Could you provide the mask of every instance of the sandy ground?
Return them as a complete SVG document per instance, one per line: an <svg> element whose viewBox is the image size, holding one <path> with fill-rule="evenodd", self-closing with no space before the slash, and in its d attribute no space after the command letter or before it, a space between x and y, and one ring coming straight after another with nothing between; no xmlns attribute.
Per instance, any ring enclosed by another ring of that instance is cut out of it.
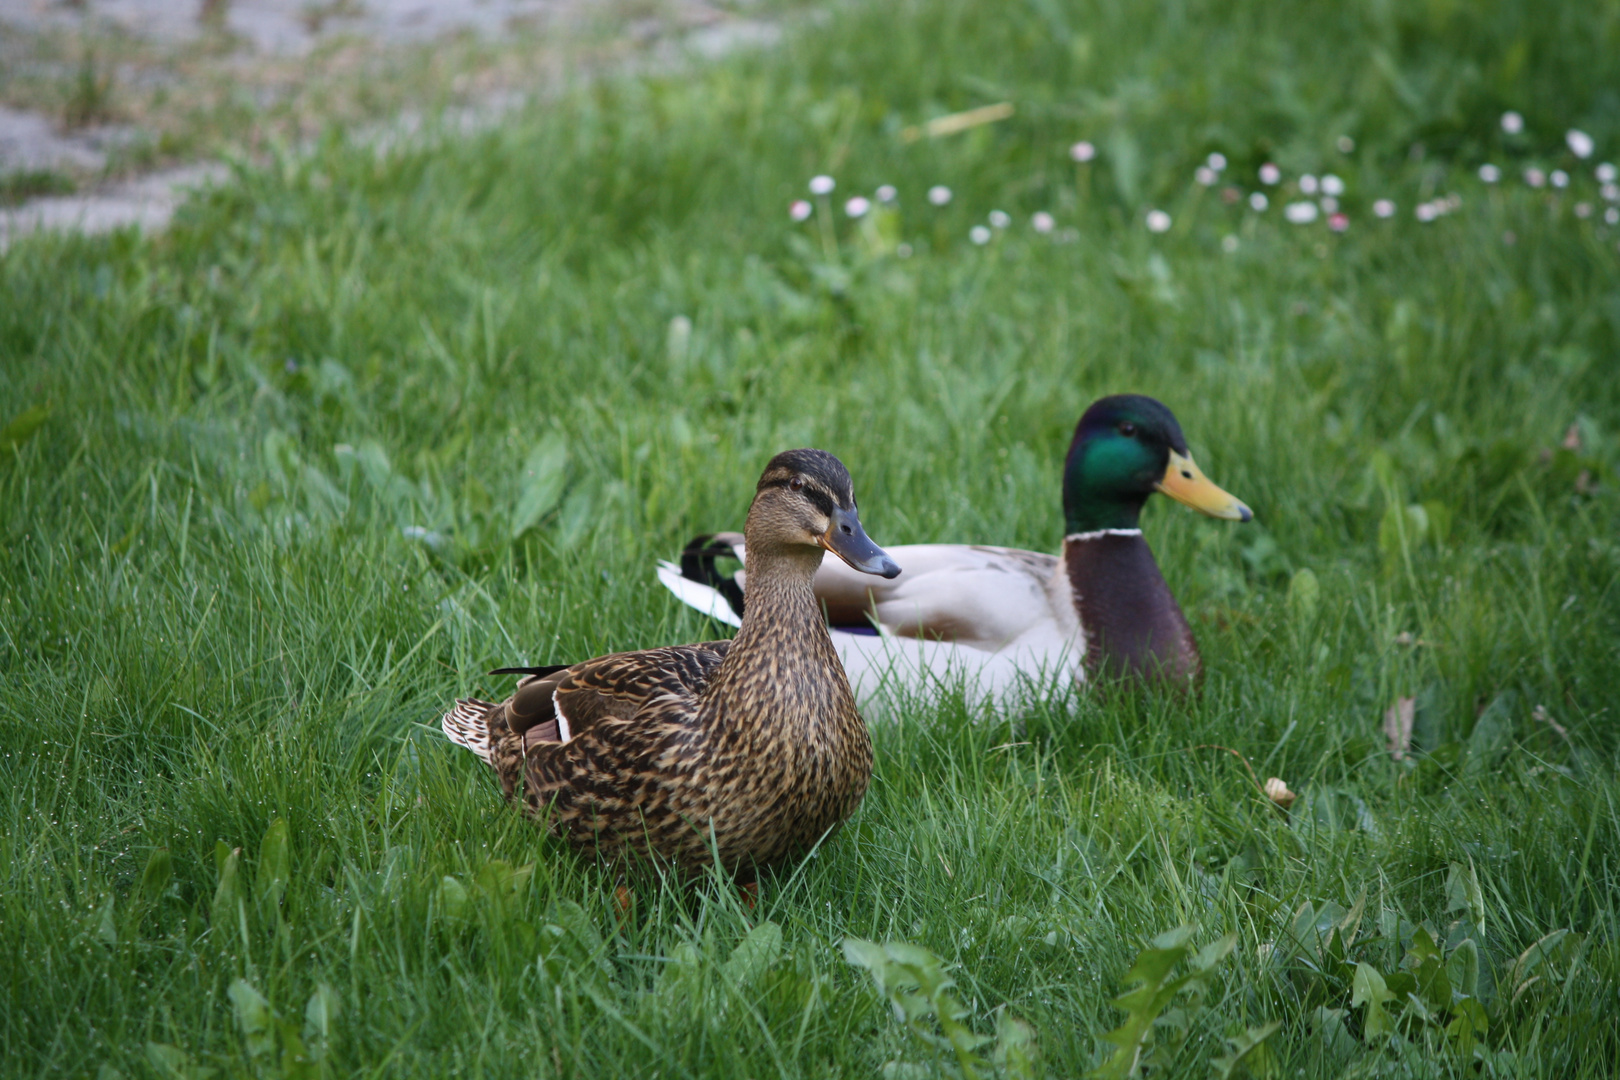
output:
<svg viewBox="0 0 1620 1080"><path fill-rule="evenodd" d="M664 67L776 40L780 26L770 19L752 17L750 0L458 0L0 0L0 192L9 180L20 195L0 202L0 252L17 236L40 228L102 232L127 226L161 229L190 189L224 179L228 172L203 147L255 151L267 133L299 139L334 124L384 145L425 127L419 101L449 101L448 126L464 130L493 123L509 110L583 72L629 65ZM262 108L266 121L243 123L220 102L239 104L245 96ZM150 152L166 138L184 147L178 152ZM205 132L202 138L171 138L176 130Z"/></svg>

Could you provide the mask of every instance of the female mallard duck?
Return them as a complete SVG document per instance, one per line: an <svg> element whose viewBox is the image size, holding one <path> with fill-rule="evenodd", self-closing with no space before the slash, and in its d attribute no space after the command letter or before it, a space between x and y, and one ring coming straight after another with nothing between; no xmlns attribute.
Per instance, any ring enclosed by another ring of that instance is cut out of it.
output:
<svg viewBox="0 0 1620 1080"><path fill-rule="evenodd" d="M758 484L744 532L753 567L748 610L734 639L616 654L557 668L502 669L525 674L513 695L500 704L464 699L442 718L445 734L493 766L509 799L515 796L521 778L527 811L573 843L614 859L634 853L655 855L687 870L709 863L712 848L724 868L750 881L754 870L809 848L854 811L867 789L872 763L871 742L811 587L826 549L860 573L893 579L901 571L861 528L849 474L837 458L821 450L783 452L770 462Z"/></svg>
<svg viewBox="0 0 1620 1080"><path fill-rule="evenodd" d="M1030 687L1061 685L1052 675L1066 672L1079 682L1096 675L1126 675L1189 683L1201 676L1201 660L1192 634L1141 533L1138 515L1155 490L1213 517L1247 522L1253 515L1244 504L1209 481L1193 462L1179 425L1168 408L1147 396L1121 394L1096 401L1080 419L1066 461L1063 488L1066 534L1062 556L989 546L929 544L890 549L908 570L901 581L881 585L829 564L815 578L815 593L835 631L832 639L863 704L891 691L916 693L966 676L970 695L1003 703ZM753 551L737 533L698 537L683 553L680 566L661 564L659 577L680 599L732 626L754 597ZM730 555L748 566L728 580L716 572L715 558Z"/></svg>

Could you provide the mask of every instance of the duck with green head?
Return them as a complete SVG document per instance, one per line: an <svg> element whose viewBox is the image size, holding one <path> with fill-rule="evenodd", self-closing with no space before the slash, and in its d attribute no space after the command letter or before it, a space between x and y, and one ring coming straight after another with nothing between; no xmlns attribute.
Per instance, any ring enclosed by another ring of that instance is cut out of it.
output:
<svg viewBox="0 0 1620 1080"><path fill-rule="evenodd" d="M1210 481L1196 465L1172 411L1150 397L1127 394L1103 398L1088 408L1078 423L1065 463L1063 490L1065 537L1061 555L969 544L921 544L888 549L907 572L892 581L876 580L831 563L823 565L813 582L851 682L862 702L877 702L890 693L927 693L966 677L970 697L1005 702L1034 688L1058 685L1065 674L1077 681L1116 676L1193 686L1202 674L1201 659L1191 631L1142 534L1139 514L1156 491L1212 517L1242 522L1253 518L1248 507ZM746 545L736 533L700 537L687 547L679 566L663 563L658 575L683 601L735 626L747 599ZM718 574L714 560L729 554L745 565L730 579Z"/></svg>

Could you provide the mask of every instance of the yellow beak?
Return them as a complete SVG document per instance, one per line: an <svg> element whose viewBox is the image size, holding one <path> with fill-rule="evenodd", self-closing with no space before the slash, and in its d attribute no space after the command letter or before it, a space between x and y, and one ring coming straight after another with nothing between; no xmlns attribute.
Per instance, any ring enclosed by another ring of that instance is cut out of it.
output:
<svg viewBox="0 0 1620 1080"><path fill-rule="evenodd" d="M1210 481L1190 458L1171 450L1168 466L1162 479L1154 485L1156 490L1202 513L1216 518L1246 522L1252 519L1253 513L1245 504Z"/></svg>

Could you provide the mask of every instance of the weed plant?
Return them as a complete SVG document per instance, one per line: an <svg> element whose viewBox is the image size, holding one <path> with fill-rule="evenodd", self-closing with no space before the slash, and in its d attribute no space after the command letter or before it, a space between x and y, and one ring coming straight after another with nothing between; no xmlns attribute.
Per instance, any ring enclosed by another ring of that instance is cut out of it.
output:
<svg viewBox="0 0 1620 1080"><path fill-rule="evenodd" d="M1173 1072L1178 1075L1602 1076L1620 1068L1615 674L1620 667L1620 257L1591 165L1620 153L1620 6L990 2L836 6L779 45L676 77L597 82L474 139L429 139L382 154L334 138L192 201L163 237L26 238L0 264L0 995L0 1071L7 1075L798 1076ZM1175 409L1206 472L1256 509L1252 525L1211 522L1158 499L1144 527L1200 639L1209 671L1201 696L1079 693L1015 716L975 715L946 698L876 724L873 790L849 827L743 907L722 881L685 893L644 886L621 924L605 877L504 807L487 769L436 731L445 702L510 686L482 672L716 635L655 585L652 567L695 533L739 525L762 462L791 445L832 449L852 470L869 532L882 543L965 540L1056 550L1062 451L1085 404L1121 390L1153 394ZM1341 176L1347 229L1289 224L1278 211L1300 176ZM907 142L906 127L1007 100L1012 117ZM788 209L816 173L840 185L797 224ZM1223 746L1300 794L1285 813ZM899 196L853 220L841 202L883 184ZM1111 1005L1137 955L1135 1002L1147 1020ZM1425 225L1411 208L1454 192L1462 202ZM1529 167L1568 171L1569 188L1526 186ZM1193 171L1218 151L1225 178L1206 188ZM1571 157L1570 127L1591 134L1597 157ZM1011 223L969 239L995 208Z"/></svg>

